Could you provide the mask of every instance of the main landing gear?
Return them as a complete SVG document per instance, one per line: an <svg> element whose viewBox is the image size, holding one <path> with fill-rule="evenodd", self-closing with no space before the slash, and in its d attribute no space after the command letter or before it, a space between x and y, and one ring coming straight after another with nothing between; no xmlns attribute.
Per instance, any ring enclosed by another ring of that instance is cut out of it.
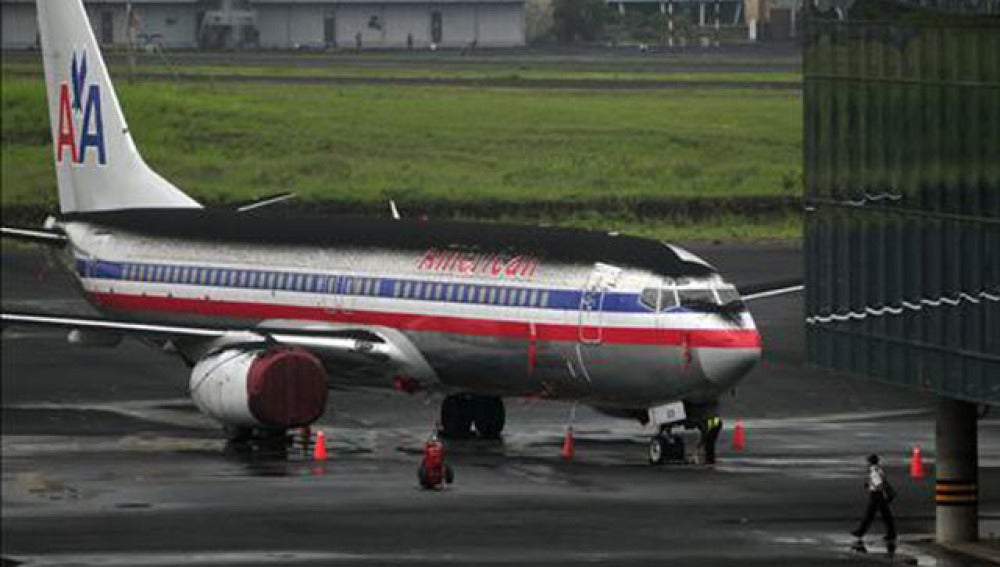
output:
<svg viewBox="0 0 1000 567"><path fill-rule="evenodd" d="M463 393L447 396L441 405L440 434L443 438L454 439L466 439L475 436L485 439L499 439L505 423L505 411L502 399L494 396L483 396Z"/></svg>
<svg viewBox="0 0 1000 567"><path fill-rule="evenodd" d="M658 433L651 438L648 455L650 464L659 465L668 462L685 462L685 447L683 439L679 436L674 434L670 425L661 425Z"/></svg>

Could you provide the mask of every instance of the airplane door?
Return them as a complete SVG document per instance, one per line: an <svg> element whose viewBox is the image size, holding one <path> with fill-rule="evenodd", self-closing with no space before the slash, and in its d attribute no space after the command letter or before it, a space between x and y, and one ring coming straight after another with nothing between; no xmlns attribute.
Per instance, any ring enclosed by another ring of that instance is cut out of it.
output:
<svg viewBox="0 0 1000 567"><path fill-rule="evenodd" d="M603 309L607 291L615 285L621 270L617 267L601 263L595 263L594 268L589 275L582 291L578 314L578 335L580 343L589 344L601 344L603 337Z"/></svg>

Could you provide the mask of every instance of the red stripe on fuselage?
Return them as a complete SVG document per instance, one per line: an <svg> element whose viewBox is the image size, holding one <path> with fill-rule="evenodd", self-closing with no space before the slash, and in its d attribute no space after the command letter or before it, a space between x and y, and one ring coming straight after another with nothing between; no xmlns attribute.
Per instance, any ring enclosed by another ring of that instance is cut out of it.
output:
<svg viewBox="0 0 1000 567"><path fill-rule="evenodd" d="M226 317L256 320L267 319L291 319L382 326L407 330L485 336L494 336L529 339L532 335L529 322L362 310L339 310L320 307L153 296L142 296L113 293L93 292L90 298L103 308L129 312L161 312L208 317ZM666 329L635 327L608 327L600 329L602 343L652 345L687 345L691 347L743 348L760 347L760 337L754 329ZM541 323L535 322L535 337L538 341L579 341L581 328L576 325ZM588 326L586 337L597 337L597 328Z"/></svg>

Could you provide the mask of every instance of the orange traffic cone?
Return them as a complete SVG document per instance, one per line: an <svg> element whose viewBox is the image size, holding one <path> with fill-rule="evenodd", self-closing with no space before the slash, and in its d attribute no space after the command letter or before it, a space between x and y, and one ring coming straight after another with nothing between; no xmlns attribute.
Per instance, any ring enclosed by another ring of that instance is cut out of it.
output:
<svg viewBox="0 0 1000 567"><path fill-rule="evenodd" d="M743 451L746 445L745 430L742 420L737 420L734 428L732 442L732 447L734 451Z"/></svg>
<svg viewBox="0 0 1000 567"><path fill-rule="evenodd" d="M913 448L910 466L910 477L916 479L923 478L925 473L924 472L921 455L921 448L916 444Z"/></svg>
<svg viewBox="0 0 1000 567"><path fill-rule="evenodd" d="M560 454L563 459L568 461L572 459L575 452L575 443L572 428L568 427L564 436L564 440Z"/></svg>
<svg viewBox="0 0 1000 567"><path fill-rule="evenodd" d="M314 461L325 461L327 458L327 451L325 433L321 430L316 433L316 438L314 446L313 457Z"/></svg>

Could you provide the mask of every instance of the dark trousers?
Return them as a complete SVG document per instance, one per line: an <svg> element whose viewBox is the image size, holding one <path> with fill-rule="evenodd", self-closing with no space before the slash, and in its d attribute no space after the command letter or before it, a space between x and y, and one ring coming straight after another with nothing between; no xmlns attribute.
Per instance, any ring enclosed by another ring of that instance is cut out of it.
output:
<svg viewBox="0 0 1000 567"><path fill-rule="evenodd" d="M862 537L867 531L874 519L876 511L879 512L884 523L886 531L885 535L886 539L896 539L896 531L893 516L888 503L881 491L869 492L869 499L867 508L859 526L853 533L858 537Z"/></svg>
<svg viewBox="0 0 1000 567"><path fill-rule="evenodd" d="M708 464L714 464L716 461L716 447L719 434L722 428L721 419L715 427L708 427L704 433L705 455L705 462Z"/></svg>

